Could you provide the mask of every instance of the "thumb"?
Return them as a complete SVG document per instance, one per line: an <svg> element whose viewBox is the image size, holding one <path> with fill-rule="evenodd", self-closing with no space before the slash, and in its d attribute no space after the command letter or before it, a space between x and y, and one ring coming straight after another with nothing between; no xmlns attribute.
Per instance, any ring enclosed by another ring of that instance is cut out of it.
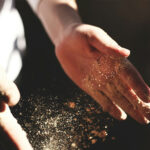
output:
<svg viewBox="0 0 150 150"><path fill-rule="evenodd" d="M129 50L118 45L117 42L114 41L107 33L102 30L103 29L98 28L98 31L97 32L93 34L93 36L89 38L89 42L91 46L95 48L99 51L104 54L109 55L113 57L128 57L130 54L130 50Z"/></svg>

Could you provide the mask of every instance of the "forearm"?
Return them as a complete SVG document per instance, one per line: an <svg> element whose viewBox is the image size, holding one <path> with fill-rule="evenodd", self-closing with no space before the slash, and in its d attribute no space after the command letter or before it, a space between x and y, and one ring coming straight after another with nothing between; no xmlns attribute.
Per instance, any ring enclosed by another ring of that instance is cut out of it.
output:
<svg viewBox="0 0 150 150"><path fill-rule="evenodd" d="M59 43L63 34L65 29L71 24L75 23L79 23L81 22L80 18L78 14L77 5L75 1L76 0L42 0L39 4L37 11L37 13L43 24L48 34L55 45Z"/></svg>

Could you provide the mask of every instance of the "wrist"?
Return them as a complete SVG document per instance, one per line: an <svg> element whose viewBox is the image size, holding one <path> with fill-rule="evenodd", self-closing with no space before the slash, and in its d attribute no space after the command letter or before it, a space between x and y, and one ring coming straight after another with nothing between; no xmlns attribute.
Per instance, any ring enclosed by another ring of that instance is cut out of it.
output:
<svg viewBox="0 0 150 150"><path fill-rule="evenodd" d="M55 46L62 38L63 38L66 33L65 33L72 24L77 24L81 23L81 21L80 17L78 13L77 6L75 2L75 0L42 0L38 8L38 15L43 23L47 32Z"/></svg>
<svg viewBox="0 0 150 150"><path fill-rule="evenodd" d="M71 37L70 36L74 34L78 26L82 25L83 23L80 21L81 22L77 21L75 22L71 22L67 24L65 25L67 26L64 26L58 35L53 41L53 42L56 48L58 46L65 41L69 40L67 39Z"/></svg>

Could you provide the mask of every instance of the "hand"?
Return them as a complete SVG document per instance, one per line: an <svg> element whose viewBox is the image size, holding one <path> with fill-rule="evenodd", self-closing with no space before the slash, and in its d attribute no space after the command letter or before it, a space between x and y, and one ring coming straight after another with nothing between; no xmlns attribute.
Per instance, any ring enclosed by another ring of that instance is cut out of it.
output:
<svg viewBox="0 0 150 150"><path fill-rule="evenodd" d="M21 127L17 122L17 121L13 116L11 113L9 108L7 104L6 103L2 103L4 110L4 111L0 113L0 149L7 150L11 150L9 149L16 150L33 150L32 147L29 142L27 138L26 134Z"/></svg>
<svg viewBox="0 0 150 150"><path fill-rule="evenodd" d="M32 150L32 148L26 136L26 133L22 130L21 126L17 123L17 121L13 116L11 113L9 108L8 105L11 106L15 105L19 100L20 98L20 94L15 84L11 81L9 81L6 75L4 70L0 67L0 149L9 150L9 149L13 149L18 150L18 149L23 150Z"/></svg>
<svg viewBox="0 0 150 150"><path fill-rule="evenodd" d="M81 24L76 24L68 27L64 32L60 41L56 46L56 55L62 66L64 70L71 79L81 88L97 101L102 107L104 111L108 112L117 119L122 120L126 119L127 115L125 114L127 113L136 120L141 123L149 123L150 117L150 89L145 83L140 75L134 67L126 58L129 54L129 51L121 47L102 30L100 28L93 26Z"/></svg>
<svg viewBox="0 0 150 150"><path fill-rule="evenodd" d="M0 111L4 110L3 109L3 105L1 105L1 104L3 101L9 105L9 106L13 106L17 104L20 98L20 94L18 89L16 85L11 81L8 79L3 68L0 66Z"/></svg>

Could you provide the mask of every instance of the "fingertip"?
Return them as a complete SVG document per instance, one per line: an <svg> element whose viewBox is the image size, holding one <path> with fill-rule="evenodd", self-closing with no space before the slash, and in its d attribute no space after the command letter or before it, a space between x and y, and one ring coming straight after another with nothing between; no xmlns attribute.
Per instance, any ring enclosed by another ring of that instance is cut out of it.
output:
<svg viewBox="0 0 150 150"><path fill-rule="evenodd" d="M120 113L118 113L119 117L118 121L119 120L126 120L127 118L127 114L123 111L125 110L123 110L118 106L117 106L119 110Z"/></svg>
<svg viewBox="0 0 150 150"><path fill-rule="evenodd" d="M124 57L127 58L130 54L130 50L129 50L125 48L123 48L119 46L115 47L111 47L107 48L107 52L106 50L107 54L108 54L114 57L118 57L116 58L120 57Z"/></svg>
<svg viewBox="0 0 150 150"><path fill-rule="evenodd" d="M128 57L130 54L130 50L125 48L121 48L121 51L124 56L124 57Z"/></svg>
<svg viewBox="0 0 150 150"><path fill-rule="evenodd" d="M127 115L120 107L116 106L118 108L115 110L110 112L110 116L111 114L115 119L120 120L126 120L127 119Z"/></svg>
<svg viewBox="0 0 150 150"><path fill-rule="evenodd" d="M20 93L16 85L13 83L12 87L8 90L7 94L8 100L8 102L7 102L9 106L13 106L17 104L19 101L20 97Z"/></svg>
<svg viewBox="0 0 150 150"><path fill-rule="evenodd" d="M144 114L138 111L136 111L135 114L135 116L131 116L139 123L145 125L150 123L150 121L147 117L143 115Z"/></svg>
<svg viewBox="0 0 150 150"><path fill-rule="evenodd" d="M123 112L120 117L120 120L126 120L127 118L127 114L124 112Z"/></svg>
<svg viewBox="0 0 150 150"><path fill-rule="evenodd" d="M118 120L123 121L127 119L127 115L125 114L122 115L121 113L121 115L110 113L111 116Z"/></svg>
<svg viewBox="0 0 150 150"><path fill-rule="evenodd" d="M150 122L145 116L144 119L141 121L138 122L141 124L146 125L150 123Z"/></svg>
<svg viewBox="0 0 150 150"><path fill-rule="evenodd" d="M149 124L150 122L148 119L146 122L146 124Z"/></svg>

